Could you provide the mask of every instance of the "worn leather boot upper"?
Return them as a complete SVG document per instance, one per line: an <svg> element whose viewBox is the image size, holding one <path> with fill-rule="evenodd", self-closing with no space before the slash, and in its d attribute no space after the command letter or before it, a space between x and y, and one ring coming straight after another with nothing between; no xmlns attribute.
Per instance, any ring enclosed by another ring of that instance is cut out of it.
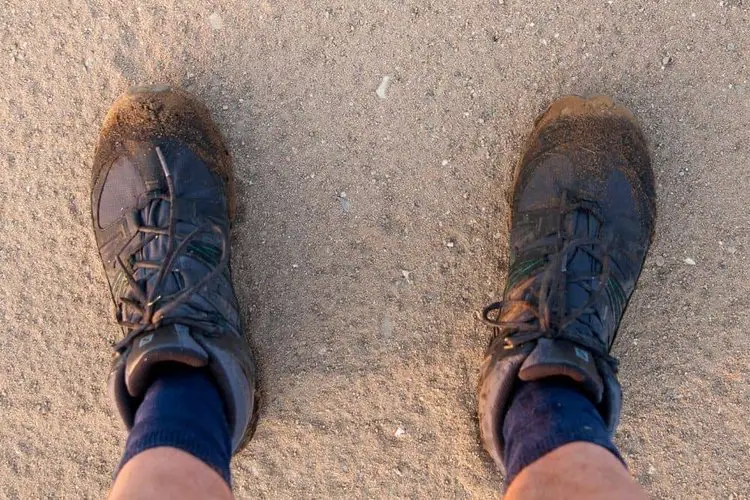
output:
<svg viewBox="0 0 750 500"><path fill-rule="evenodd" d="M230 277L230 215L232 195L231 161L222 139L204 106L186 93L164 87L133 88L113 105L105 120L96 150L92 181L92 216L96 239L124 338L114 346L115 354L108 389L128 428L132 425L135 412L150 383L154 365L170 361L208 369L223 395L235 452L251 434L255 407L255 365L241 327L240 312Z"/></svg>
<svg viewBox="0 0 750 500"><path fill-rule="evenodd" d="M503 453L502 422L516 381L557 376L570 377L596 403L612 433L618 422L622 396L615 376L617 363L609 354L621 318L639 276L655 223L655 196L653 175L646 143L631 114L607 98L583 99L571 96L557 101L538 119L519 164L513 198L510 244L510 265L503 300L487 307L482 315L495 331L481 368L479 395L480 428L483 445L501 468Z"/></svg>

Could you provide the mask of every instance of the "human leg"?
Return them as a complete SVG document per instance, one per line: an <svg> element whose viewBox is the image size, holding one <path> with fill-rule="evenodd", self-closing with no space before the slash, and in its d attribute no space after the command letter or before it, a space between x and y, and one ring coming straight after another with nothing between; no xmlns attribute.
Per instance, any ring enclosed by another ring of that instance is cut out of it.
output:
<svg viewBox="0 0 750 500"><path fill-rule="evenodd" d="M194 456L179 449L170 447L158 447L149 449L133 457L120 471L110 493L109 500L172 500L233 499L229 485L219 473Z"/></svg>
<svg viewBox="0 0 750 500"><path fill-rule="evenodd" d="M641 487L631 477L620 461L608 450L597 445L580 441L564 445L545 455L522 470L507 489L505 496L506 500L539 500L553 498L557 500L593 500L597 499L618 500L644 500L648 498Z"/></svg>

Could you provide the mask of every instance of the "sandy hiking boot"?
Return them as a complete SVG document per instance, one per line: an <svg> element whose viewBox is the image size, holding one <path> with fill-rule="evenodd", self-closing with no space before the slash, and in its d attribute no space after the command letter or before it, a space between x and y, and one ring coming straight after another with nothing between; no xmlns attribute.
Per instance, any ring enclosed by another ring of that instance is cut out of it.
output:
<svg viewBox="0 0 750 500"><path fill-rule="evenodd" d="M492 326L494 333L482 363L479 387L479 414L482 444L502 470L504 417L517 380L530 381L559 376L569 377L594 401L612 434L618 422L621 406L621 390L616 377L617 361L609 354L621 318L638 278L651 238L656 217L654 180L645 139L630 112L605 97L592 98L566 97L554 102L537 121L517 169L514 189L510 241L510 265L503 300L484 309L483 319Z"/></svg>
<svg viewBox="0 0 750 500"><path fill-rule="evenodd" d="M105 119L97 145L93 167L91 205L95 235L116 310L116 317L125 337L114 346L115 354L108 384L111 397L129 429L157 364L170 362L205 368L211 373L222 395L230 427L233 453L251 437L256 409L255 364L241 326L240 312L230 277L230 221L233 211L233 183L231 159L220 134L205 107L186 92L163 87L133 87L113 104Z"/></svg>

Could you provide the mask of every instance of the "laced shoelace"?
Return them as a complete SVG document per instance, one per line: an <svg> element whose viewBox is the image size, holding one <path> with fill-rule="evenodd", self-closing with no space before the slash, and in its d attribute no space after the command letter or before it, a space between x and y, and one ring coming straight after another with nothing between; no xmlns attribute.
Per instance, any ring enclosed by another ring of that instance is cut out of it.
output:
<svg viewBox="0 0 750 500"><path fill-rule="evenodd" d="M197 292L222 273L229 265L228 236L221 226L211 221L206 221L197 227L184 237L179 245L175 246L176 235L175 196L174 182L161 149L157 145L155 149L167 183L168 192L153 199L169 202L169 217L167 227L159 227L140 225L130 239L124 243L116 255L116 262L124 274L136 299L120 296L117 315L118 323L129 331L125 337L113 346L114 351L121 351L137 336L144 332L154 330L164 325L167 315L186 302ZM197 283L172 295L164 296L158 294L165 279L172 270L178 258L186 249L188 244L201 234L208 232L218 233L221 237L221 256L217 265ZM133 255L160 236L167 236L167 251L163 261L136 261L132 266L132 273L122 260L121 255L132 241L140 233L147 235L143 241L128 254ZM150 276L137 280L135 274L139 269L155 271L157 275L153 286L148 292L144 287ZM140 312L140 322L128 322L123 316L123 304ZM169 322L197 326L201 326L206 322L195 318L169 318Z"/></svg>
<svg viewBox="0 0 750 500"><path fill-rule="evenodd" d="M583 335L567 328L587 314L594 314L598 311L594 306L604 291L610 275L610 259L608 251L608 242L605 238L569 237L564 225L566 215L582 210L596 219L602 228L603 220L594 203L583 200L572 204L567 204L567 195L563 193L557 231L552 235L542 239L526 248L527 250L554 245L556 250L547 255L547 263L536 272L526 294L533 300L511 299L495 302L485 307L481 314L481 320L493 329L496 336L502 336L505 350L542 338L565 339L590 351L616 369L617 360L608 353L608 346L597 335ZM578 250L583 251L599 264L599 272L570 278L566 268ZM586 290L590 296L583 305L568 312L566 306L566 289L569 284L577 284ZM502 309L511 303L520 305L522 311L530 313L531 317L521 321L502 319Z"/></svg>

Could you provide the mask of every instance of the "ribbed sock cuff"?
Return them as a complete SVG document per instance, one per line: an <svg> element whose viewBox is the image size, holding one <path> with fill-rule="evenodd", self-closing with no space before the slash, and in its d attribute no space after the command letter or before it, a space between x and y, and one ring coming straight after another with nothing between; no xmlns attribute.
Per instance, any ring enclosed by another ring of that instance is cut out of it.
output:
<svg viewBox="0 0 750 500"><path fill-rule="evenodd" d="M220 394L208 374L200 370L179 366L163 372L156 378L147 391L144 399L137 411L134 425L129 434L124 452L116 474L122 469L129 460L146 450L159 447L170 447L179 449L197 458L219 473L231 487L230 465L231 455L231 443L228 424Z"/></svg>
<svg viewBox="0 0 750 500"><path fill-rule="evenodd" d="M225 466L222 458L216 459L217 444L203 439L202 433L181 429L165 429L156 424L152 426L154 430L147 430L136 437L128 440L126 448L117 470L118 473L127 462L140 453L152 448L163 447L177 448L190 454L208 465L223 477L226 482L231 486L231 479L229 467Z"/></svg>
<svg viewBox="0 0 750 500"><path fill-rule="evenodd" d="M503 430L505 449L506 485L510 484L515 477L527 466L551 452L567 444L575 442L586 442L598 445L610 451L624 464L624 460L614 444L603 419L594 405L576 386L574 382L559 377L532 382L521 382L516 390L504 421Z"/></svg>

